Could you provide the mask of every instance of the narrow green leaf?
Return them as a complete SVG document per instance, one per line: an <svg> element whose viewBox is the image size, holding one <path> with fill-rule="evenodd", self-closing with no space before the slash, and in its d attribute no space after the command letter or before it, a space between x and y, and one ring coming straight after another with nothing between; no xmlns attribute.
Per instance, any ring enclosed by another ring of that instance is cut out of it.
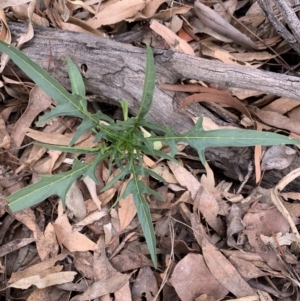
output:
<svg viewBox="0 0 300 301"><path fill-rule="evenodd" d="M101 149L98 154L90 164L89 162L89 166L85 171L82 176L83 176L83 178L88 176L89 177L98 185L100 184L96 175L96 169L99 163L103 161L109 157L110 155L109 151L107 149L103 151L102 149Z"/></svg>
<svg viewBox="0 0 300 301"><path fill-rule="evenodd" d="M122 180L129 174L130 174L130 167L131 166L127 165L122 169L121 168L121 172L116 176L101 189L101 193L102 192L109 189L110 188L114 185L117 181Z"/></svg>
<svg viewBox="0 0 300 301"><path fill-rule="evenodd" d="M0 40L0 50L8 55L21 70L29 77L41 88L50 96L59 103L64 103L66 98L68 98L69 94L63 86L55 79L48 74L45 70L16 48Z"/></svg>
<svg viewBox="0 0 300 301"><path fill-rule="evenodd" d="M85 86L83 80L82 76L79 70L73 61L68 57L67 56L67 60L68 72L71 84L72 90L72 94L76 94L81 96L84 100L86 102L85 96L86 96Z"/></svg>
<svg viewBox="0 0 300 301"><path fill-rule="evenodd" d="M145 199L144 194L149 192L149 191L143 182L137 179L136 174L128 183L122 195L122 198L126 198L130 194L132 194L135 205L137 210L138 218L140 222L151 257L153 263L156 269L157 267L156 244L156 240L149 207Z"/></svg>
<svg viewBox="0 0 300 301"><path fill-rule="evenodd" d="M58 106L42 118L39 122L41 123L54 116L76 116L82 118L84 123L92 119L94 123L104 131L107 131L112 136L115 134L107 128L101 126L101 125L94 115L87 112L86 105L86 100L80 95L71 94L55 79L46 72L43 68L33 61L18 49L0 40L0 50L7 54L22 71L29 77L43 90L57 102ZM83 95L82 87L77 89Z"/></svg>
<svg viewBox="0 0 300 301"><path fill-rule="evenodd" d="M82 154L96 153L100 151L101 147L95 147L87 148L81 147L63 146L49 144L39 143L34 143L37 145L41 147L47 148L49 149L56 150L64 152Z"/></svg>
<svg viewBox="0 0 300 301"><path fill-rule="evenodd" d="M205 157L204 152L207 147L243 147L259 145L266 146L270 145L291 144L300 144L300 140L287 137L279 134L267 132L262 132L253 130L231 129L204 131L202 125L202 118L199 119L195 126L188 132L186 134L178 135L173 131L168 133L162 137L151 136L146 140L153 141L160 141L168 143L173 153L174 153L177 142L183 142L187 143L198 151L199 156L203 164L205 163Z"/></svg>
<svg viewBox="0 0 300 301"><path fill-rule="evenodd" d="M145 73L145 78L144 82L143 93L140 108L137 115L137 122L143 118L145 117L145 116L148 112L152 104L153 97L155 86L155 78L156 72L155 68L154 61L153 53L150 46L148 44L147 47L147 57Z"/></svg>
<svg viewBox="0 0 300 301"><path fill-rule="evenodd" d="M90 166L90 164L85 164L80 162L79 160L75 159L73 165L73 169L67 172L58 174L51 176L41 176L41 180L34 184L30 185L7 197L9 204L10 209L14 212L24 209L37 204L52 195L58 195L62 200L65 205L65 198L66 194L74 181L81 176L84 175Z"/></svg>
<svg viewBox="0 0 300 301"><path fill-rule="evenodd" d="M128 118L128 101L120 101L121 108L122 108L123 115L123 119L125 122Z"/></svg>

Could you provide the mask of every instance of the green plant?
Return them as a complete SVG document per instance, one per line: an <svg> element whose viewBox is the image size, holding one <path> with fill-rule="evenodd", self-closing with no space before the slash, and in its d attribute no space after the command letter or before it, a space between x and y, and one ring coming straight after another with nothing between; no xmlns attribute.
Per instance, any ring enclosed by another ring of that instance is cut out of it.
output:
<svg viewBox="0 0 300 301"><path fill-rule="evenodd" d="M111 168L115 166L120 168L121 172L101 190L104 191L119 181L130 175L127 185L121 197L132 194L144 235L155 267L157 266L155 236L149 208L144 195L153 195L158 199L162 199L157 192L151 189L141 180L141 176L147 175L163 181L161 177L143 166L142 154L157 156L169 160L173 160L177 150L176 146L178 142L185 142L196 149L203 164L206 162L204 152L206 147L269 145L288 144L300 144L299 140L293 139L273 133L259 132L251 130L241 130L237 129L204 131L202 127L202 118L200 118L193 128L185 134L180 135L170 128L166 128L150 122L144 118L151 107L155 83L155 71L154 60L151 48L147 45L147 60L143 94L140 108L136 117L128 118L128 107L126 102L121 103L123 110L124 120L115 121L100 111L94 114L88 112L83 79L78 69L71 59L67 58L68 71L71 83L72 93L68 92L59 82L52 77L41 67L16 48L0 41L0 50L7 54L21 70L56 101L57 106L42 118L39 122L43 122L55 116L75 116L82 119L82 123L77 129L76 133L69 146L43 145L49 148L79 154L95 153L95 160L90 163L83 163L75 158L72 170L51 176L42 176L40 181L21 190L7 197L10 209L14 212L35 205L52 195L58 195L64 202L65 196L72 183L78 178L88 176L96 182L95 169L100 162L107 159ZM93 129L95 141L99 143L97 147L89 148L71 147L85 131ZM171 157L154 147L154 143L161 141L167 143L171 150ZM150 130L152 135L145 135L144 129ZM153 131L165 133L161 136L157 136ZM102 124L101 120L107 122Z"/></svg>

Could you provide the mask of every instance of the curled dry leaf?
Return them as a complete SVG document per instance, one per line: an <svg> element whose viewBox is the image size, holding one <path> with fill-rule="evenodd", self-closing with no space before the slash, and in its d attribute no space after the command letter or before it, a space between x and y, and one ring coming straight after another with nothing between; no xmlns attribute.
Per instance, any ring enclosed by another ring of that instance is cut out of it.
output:
<svg viewBox="0 0 300 301"><path fill-rule="evenodd" d="M27 108L23 114L18 120L15 126L11 135L13 147L20 147L26 134L27 128L29 128L34 120L39 114L45 110L51 105L52 101L51 97L46 94L42 89L36 86L31 90L29 97L29 102Z"/></svg>
<svg viewBox="0 0 300 301"><path fill-rule="evenodd" d="M222 237L225 233L225 226L222 221L218 215L219 211L219 207L217 202L213 195L209 192L202 186L198 191L195 197L194 203L194 207L198 209L198 211L202 213L207 223Z"/></svg>
<svg viewBox="0 0 300 301"><path fill-rule="evenodd" d="M158 34L163 37L170 47L175 50L186 54L195 55L194 51L190 45L165 26L161 24L156 20L152 20L151 23L150 28Z"/></svg>
<svg viewBox="0 0 300 301"><path fill-rule="evenodd" d="M85 218L79 222L73 225L73 230L76 231L81 231L83 227L84 227L93 223L94 222L98 221L107 214L105 211L98 211L98 210L90 214Z"/></svg>
<svg viewBox="0 0 300 301"><path fill-rule="evenodd" d="M102 206L101 202L98 197L96 190L96 183L88 176L84 178L83 181L88 189L92 199L99 211L101 210L101 206Z"/></svg>
<svg viewBox="0 0 300 301"><path fill-rule="evenodd" d="M2 257L25 246L35 241L35 239L33 238L24 238L20 239L17 239L13 240L10 242L5 244L0 247L0 257Z"/></svg>
<svg viewBox="0 0 300 301"><path fill-rule="evenodd" d="M274 169L281 170L287 168L293 161L296 155L296 151L293 149L284 145L279 145L277 146L273 146L268 149L265 153L262 159L261 165L261 169L264 170L270 170Z"/></svg>
<svg viewBox="0 0 300 301"><path fill-rule="evenodd" d="M67 207L71 212L75 218L77 220L81 221L86 215L86 207L84 201L84 199L82 193L77 184L77 182L74 182L70 188L66 195L66 205Z"/></svg>
<svg viewBox="0 0 300 301"><path fill-rule="evenodd" d="M128 18L132 17L141 10L145 7L147 2L143 0L132 0L130 1L108 1L102 4L99 12L92 18L87 21L88 25L94 28L98 28L103 25L115 24Z"/></svg>
<svg viewBox="0 0 300 301"><path fill-rule="evenodd" d="M6 128L5 121L3 119L2 115L0 115L0 148L2 148L8 150L10 147L11 143L11 139L9 134Z"/></svg>
<svg viewBox="0 0 300 301"><path fill-rule="evenodd" d="M166 183L171 184L177 184L178 182L174 176L175 175L171 174L168 168L165 164L161 163L159 163L153 167L152 170L153 171L162 177L166 182Z"/></svg>
<svg viewBox="0 0 300 301"><path fill-rule="evenodd" d="M253 49L257 48L255 43L249 38L243 34L229 23L225 20L216 12L200 2L201 1L197 0L194 5L195 5L195 11L200 20L204 23L204 25L212 29L222 35L226 37L231 39L237 43L247 48Z"/></svg>
<svg viewBox="0 0 300 301"><path fill-rule="evenodd" d="M297 168L291 172L280 181L271 191L271 198L273 202L278 209L286 219L291 227L292 233L296 236L298 244L300 243L300 236L297 228L290 214L286 208L284 206L281 201L281 196L280 198L279 192L284 189L283 188L300 175L300 168Z"/></svg>

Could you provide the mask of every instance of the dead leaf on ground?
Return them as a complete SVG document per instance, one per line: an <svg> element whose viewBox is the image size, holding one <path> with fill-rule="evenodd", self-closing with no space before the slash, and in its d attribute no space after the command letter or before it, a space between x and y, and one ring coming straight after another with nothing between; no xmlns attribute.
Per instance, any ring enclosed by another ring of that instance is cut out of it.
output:
<svg viewBox="0 0 300 301"><path fill-rule="evenodd" d="M158 34L163 37L170 47L175 50L186 54L195 55L194 51L190 45L186 42L183 40L169 29L155 20L152 20L151 23L150 28Z"/></svg>
<svg viewBox="0 0 300 301"><path fill-rule="evenodd" d="M198 254L188 254L177 264L174 270L170 281L182 301L193 301L202 294L212 296L216 299L222 299L228 294L228 290L220 284L207 267L202 255Z"/></svg>
<svg viewBox="0 0 300 301"><path fill-rule="evenodd" d="M9 285L9 287L24 289L28 289L31 285L33 285L40 289L51 286L66 283L73 281L75 276L78 273L74 272L69 271L71 272L62 272L50 274L45 275L47 276L41 277L39 275L28 277L29 278L24 278Z"/></svg>
<svg viewBox="0 0 300 301"><path fill-rule="evenodd" d="M147 301L152 301L158 290L158 287L156 278L153 273L153 272L150 267L146 266L146 267L141 268L135 281L132 291L132 300L141 300L145 297Z"/></svg>
<svg viewBox="0 0 300 301"><path fill-rule="evenodd" d="M95 246L95 243L88 238L83 234L80 233L75 230L73 230L71 225L66 214L63 214L61 209L61 212L57 218L53 225L58 240L61 247L66 247L70 252L81 251L94 250Z"/></svg>
<svg viewBox="0 0 300 301"><path fill-rule="evenodd" d="M221 252L214 246L205 239L204 239L202 243L203 256L206 264L207 264L208 268L213 275L221 284L238 298L250 296L255 295L255 292L249 285L241 276L235 268Z"/></svg>

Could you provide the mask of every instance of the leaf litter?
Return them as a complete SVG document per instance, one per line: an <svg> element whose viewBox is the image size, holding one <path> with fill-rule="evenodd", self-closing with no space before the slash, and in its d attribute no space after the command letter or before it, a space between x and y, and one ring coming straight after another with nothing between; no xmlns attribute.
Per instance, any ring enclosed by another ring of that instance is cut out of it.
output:
<svg viewBox="0 0 300 301"><path fill-rule="evenodd" d="M285 187L299 175L299 170L292 170L274 187L267 189L248 183L240 194L236 193L235 185L218 172L200 164L185 148L181 149L178 157L180 165L173 162L158 162L155 157L144 158L145 164L163 177L166 183L162 185L149 176L142 180L163 196L165 203L152 197L148 199L157 238L156 251L159 257L159 269L153 269L137 217L132 195L122 199L114 209L108 211L123 189L123 181L118 181L106 192L99 192L108 181L108 166L100 165L97 174L99 185L77 181L68 196L67 211L63 212L60 201L51 197L38 207L12 214L4 210L6 204L4 197L38 180L38 174L58 173L69 169L69 164L79 155L47 150L31 141L66 145L75 136L77 121L73 118L55 118L41 128L34 121L51 106L51 99L32 84L3 76L0 83L2 103L0 135L1 191L1 231L0 260L1 295L27 300L43 300L50 295L52 300L88 300L92 299L115 300L298 300L300 292L299 265L299 191L282 192ZM132 43L150 43L155 48L163 48L212 59L237 66L248 66L252 68L272 68L276 71L287 64L279 54L290 53L292 47L275 31L257 2L233 1L204 3L197 0L179 3L164 1L77 1L46 3L42 7L34 1L15 0L1 2L0 18L2 23L1 40L12 42L8 19L29 20L28 32L19 39L18 46L34 37L33 23L42 26L50 26L106 37L113 35L121 40L121 33L129 35L149 20L148 31ZM183 110L193 102L216 102L223 109L243 120L247 117L250 124L262 128L284 130L294 137L298 136L299 102L292 99L274 97L269 100L260 92L221 87L207 83L192 82L178 85L165 85L166 89L188 93L180 99L179 110ZM296 149L278 146L256 153L257 178L264 177L264 170L285 169L290 167L297 153ZM76 141L78 146L93 146L92 136L86 133ZM9 58L1 55L1 72L5 67ZM121 171L113 170L115 175Z"/></svg>

